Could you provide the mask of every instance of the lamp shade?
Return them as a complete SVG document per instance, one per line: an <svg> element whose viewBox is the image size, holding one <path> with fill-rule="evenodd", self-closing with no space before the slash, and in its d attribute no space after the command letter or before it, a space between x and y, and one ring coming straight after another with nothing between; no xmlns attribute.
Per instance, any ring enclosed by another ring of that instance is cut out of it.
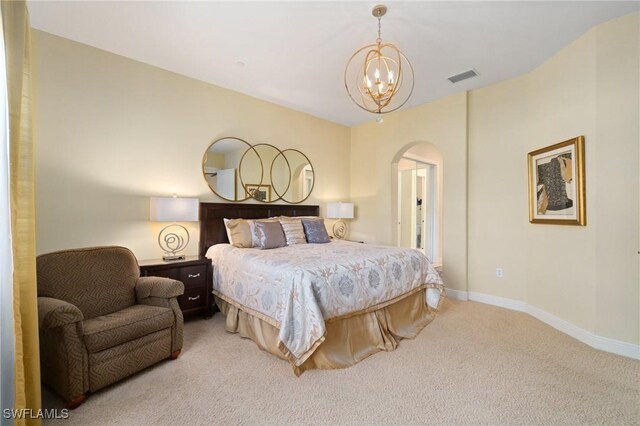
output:
<svg viewBox="0 0 640 426"><path fill-rule="evenodd" d="M150 197L150 220L162 222L191 222L198 221L198 217L199 199L195 198L161 197Z"/></svg>
<svg viewBox="0 0 640 426"><path fill-rule="evenodd" d="M327 218L334 219L352 219L354 216L354 207L353 203L345 203L339 202L337 203L327 203Z"/></svg>

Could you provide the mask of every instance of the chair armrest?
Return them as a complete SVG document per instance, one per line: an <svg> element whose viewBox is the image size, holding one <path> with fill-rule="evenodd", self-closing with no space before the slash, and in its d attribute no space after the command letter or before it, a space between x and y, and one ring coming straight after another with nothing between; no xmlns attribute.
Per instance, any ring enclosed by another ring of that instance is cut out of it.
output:
<svg viewBox="0 0 640 426"><path fill-rule="evenodd" d="M39 326L42 328L49 329L79 322L84 319L83 315L79 308L68 302L58 299L47 297L38 297L38 308Z"/></svg>
<svg viewBox="0 0 640 426"><path fill-rule="evenodd" d="M150 297L163 298L167 299L179 296L184 293L184 286L182 282L168 278L150 276L152 277L140 277L137 282L135 287L137 300L140 301Z"/></svg>

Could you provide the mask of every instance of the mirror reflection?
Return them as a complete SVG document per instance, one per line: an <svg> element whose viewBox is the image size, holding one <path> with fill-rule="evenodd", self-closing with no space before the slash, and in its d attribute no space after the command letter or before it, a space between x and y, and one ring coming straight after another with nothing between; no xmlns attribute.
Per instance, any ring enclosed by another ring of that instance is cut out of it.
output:
<svg viewBox="0 0 640 426"><path fill-rule="evenodd" d="M290 179L290 173L288 167L284 167L274 168L274 159L281 155L281 151L274 146L269 144L255 144L253 148L262 164L265 172L260 180L255 166L255 162L247 161L244 157L241 162L240 171L240 178L247 195L261 202L273 202L279 200L280 196L274 189L274 179L278 182L288 182Z"/></svg>
<svg viewBox="0 0 640 426"><path fill-rule="evenodd" d="M257 174L257 182L261 182L263 171L262 165L258 156L249 143L237 138L222 138L212 143L205 152L203 159L203 173L208 185L214 193L225 200L234 201L244 201L249 197L244 190L239 175L239 171L241 159L246 158L247 170L251 170L252 178Z"/></svg>
<svg viewBox="0 0 640 426"><path fill-rule="evenodd" d="M283 200L289 203L299 203L305 200L310 194L313 188L315 180L312 166L308 158L300 151L293 149L287 149L274 159L272 170L290 169L289 180L287 181L280 179L276 176L271 176L274 183L274 189Z"/></svg>

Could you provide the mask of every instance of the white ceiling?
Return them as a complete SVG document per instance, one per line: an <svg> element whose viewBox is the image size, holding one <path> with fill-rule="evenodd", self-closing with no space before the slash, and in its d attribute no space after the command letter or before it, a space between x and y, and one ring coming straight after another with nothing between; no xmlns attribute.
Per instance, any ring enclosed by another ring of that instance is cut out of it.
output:
<svg viewBox="0 0 640 426"><path fill-rule="evenodd" d="M150 1L128 2L104 1L28 1L32 27L152 65L279 104L349 126L373 119L373 115L360 110L349 98L343 84L344 67L355 49L375 41L378 21L370 15L375 1L220 2ZM412 97L403 108L419 105L454 93L484 86L528 72L597 24L640 9L640 2L586 1L494 2L474 1L470 2L386 1L389 11L382 21L382 38L397 45L411 61L415 74L415 89ZM471 68L477 69L481 76L456 84L449 83L447 77Z"/></svg>

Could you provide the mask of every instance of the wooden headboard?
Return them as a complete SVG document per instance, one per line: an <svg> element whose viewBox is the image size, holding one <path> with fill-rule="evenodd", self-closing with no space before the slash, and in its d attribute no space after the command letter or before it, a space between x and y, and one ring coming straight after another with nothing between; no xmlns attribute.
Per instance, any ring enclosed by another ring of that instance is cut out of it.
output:
<svg viewBox="0 0 640 426"><path fill-rule="evenodd" d="M200 233L199 252L201 256L204 256L209 247L216 244L225 243L229 243L222 218L234 219L235 218L256 219L265 218L276 216L319 216L319 206L315 205L308 205L260 204L220 203L200 203Z"/></svg>

